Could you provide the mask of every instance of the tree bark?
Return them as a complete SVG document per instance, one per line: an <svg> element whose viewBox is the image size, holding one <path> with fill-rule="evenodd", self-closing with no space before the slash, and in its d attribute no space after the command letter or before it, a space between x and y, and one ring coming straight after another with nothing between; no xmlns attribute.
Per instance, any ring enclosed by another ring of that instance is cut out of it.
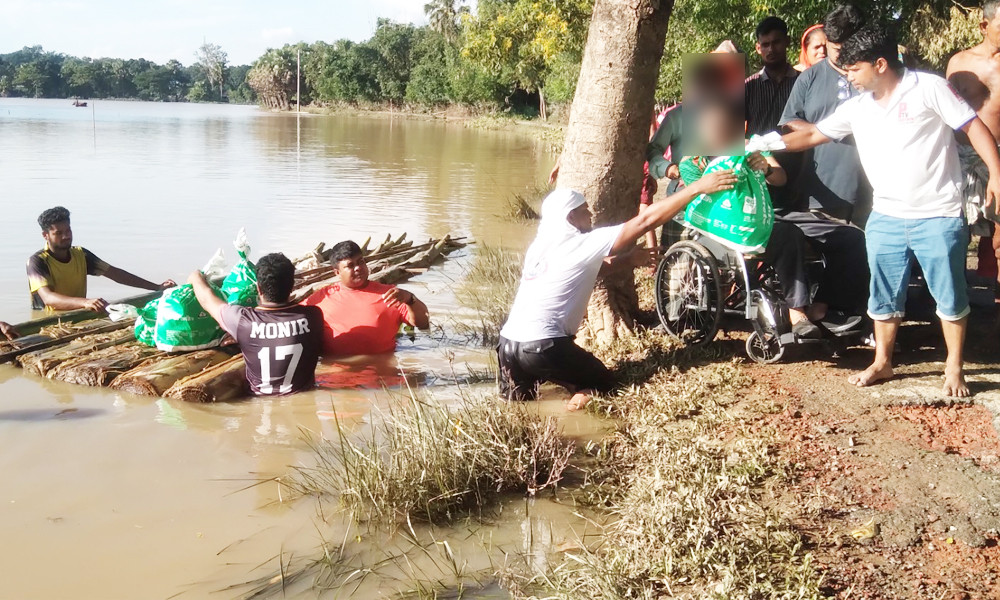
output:
<svg viewBox="0 0 1000 600"><path fill-rule="evenodd" d="M637 214L643 175L643 166L654 102L655 89L673 0L596 0L562 154L558 185L582 192L591 204L595 217L595 227L622 223ZM581 334L582 342L606 343L631 330L638 305L633 274L627 272L599 280L589 306L587 326Z"/></svg>

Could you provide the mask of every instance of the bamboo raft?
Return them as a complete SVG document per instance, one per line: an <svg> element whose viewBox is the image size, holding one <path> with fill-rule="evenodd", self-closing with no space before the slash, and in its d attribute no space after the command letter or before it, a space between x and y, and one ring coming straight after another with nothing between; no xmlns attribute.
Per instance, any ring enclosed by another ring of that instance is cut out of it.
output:
<svg viewBox="0 0 1000 600"><path fill-rule="evenodd" d="M248 396L249 390L245 378L245 363L236 346L182 353L167 353L135 341L133 322L115 322L89 311L78 310L15 325L22 337L12 341L0 341L0 364L15 363L33 375L84 386L105 386L118 391L139 395L168 397L191 402L215 402L239 400ZM371 273L370 280L390 284L398 283L424 272L452 252L466 245L463 238L454 239L447 236L416 245L403 234L395 239L390 236L373 246L370 238L361 246ZM293 260L296 270L292 299L297 302L337 280L335 265L331 264L332 250L321 243L308 254ZM122 300L140 308L161 293L154 292Z"/></svg>

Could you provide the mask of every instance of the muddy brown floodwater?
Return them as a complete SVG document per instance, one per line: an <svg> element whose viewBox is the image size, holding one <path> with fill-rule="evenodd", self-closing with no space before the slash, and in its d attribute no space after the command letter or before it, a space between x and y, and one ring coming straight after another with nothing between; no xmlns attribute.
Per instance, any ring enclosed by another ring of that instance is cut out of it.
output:
<svg viewBox="0 0 1000 600"><path fill-rule="evenodd" d="M272 480L313 459L302 435L336 436L333 414L348 431L358 431L395 401L400 371L410 374L421 390L445 401L458 397L455 377L487 366L489 351L448 340L454 320L463 313L452 292L472 258L474 246L405 285L430 305L436 333L402 341L395 360L327 367L322 389L295 397L203 406L74 386L26 376L19 369L0 365L0 473L1 598L194 598L239 596L230 586L278 572L280 558L314 556L322 540L352 533L325 505L311 498L288 503ZM238 227L246 227L256 256L278 250L301 255L319 242L407 232L415 238L448 233L498 245L523 247L534 228L498 219L510 197L543 182L554 159L546 146L520 134L476 131L461 124L351 117L294 117L264 114L247 107L98 102L89 110L72 109L66 101L0 99L0 178L4 183L5 234L0 237L0 319L15 322L30 318L23 263L42 243L35 220L41 210L60 203L72 210L75 240L107 261L157 281L169 277L181 280L221 246L234 258L230 243ZM588 527L569 507L551 499L506 502L492 524L471 536L467 527L435 532L474 566L484 558L484 538L501 547L542 557ZM606 426L583 414L561 420L567 432L584 440ZM371 580L354 597L386 596L397 589L391 581ZM92 278L92 292L118 299L129 290ZM563 414L560 400L538 402L541 412ZM383 543L364 539L370 549Z"/></svg>

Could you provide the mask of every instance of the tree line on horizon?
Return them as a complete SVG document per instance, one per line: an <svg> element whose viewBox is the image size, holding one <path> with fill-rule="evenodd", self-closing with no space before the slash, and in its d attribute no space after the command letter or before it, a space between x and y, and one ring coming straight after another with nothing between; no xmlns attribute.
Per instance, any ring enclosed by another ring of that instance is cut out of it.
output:
<svg viewBox="0 0 1000 600"><path fill-rule="evenodd" d="M286 110L296 104L297 60L301 59L301 104L327 105L439 107L464 104L487 110L511 110L528 116L547 115L549 105L570 103L575 92L594 0L480 0L473 11L461 0L430 0L424 7L430 24L421 27L380 18L369 40L300 43L269 49L251 65L230 66L224 49L208 42L198 49L195 62L186 67L174 59L161 66L145 59L79 58L45 51L38 45L0 56L0 96L126 98L162 101L258 103L271 109ZM683 54L708 51L727 38L747 54L749 70L760 67L752 46L754 26L764 17L774 13L787 20L793 40L790 59L797 59L797 40L802 31L821 20L834 3L828 0L771 0L770 4L749 0L675 0L656 92L660 101L679 99ZM873 19L894 28L923 69L942 71L952 52L979 42L979 11L948 0L854 0Z"/></svg>
<svg viewBox="0 0 1000 600"><path fill-rule="evenodd" d="M155 101L170 101L256 103L256 96L245 80L251 65L229 66L226 54L217 44L204 43L195 54L196 60L189 67L173 59L162 65L145 59L97 58L82 58L46 51L40 46L25 47L17 51L0 55L0 97L66 98L70 97L132 99Z"/></svg>

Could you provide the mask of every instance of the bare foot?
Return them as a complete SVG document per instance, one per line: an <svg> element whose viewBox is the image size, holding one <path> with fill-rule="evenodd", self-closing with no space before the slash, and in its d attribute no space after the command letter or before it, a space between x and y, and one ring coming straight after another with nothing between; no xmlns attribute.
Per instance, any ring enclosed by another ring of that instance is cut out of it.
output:
<svg viewBox="0 0 1000 600"><path fill-rule="evenodd" d="M953 370L949 368L946 368L944 377L945 381L943 388L943 392L947 396L963 398L971 396L970 392L965 381L964 372L960 369Z"/></svg>
<svg viewBox="0 0 1000 600"><path fill-rule="evenodd" d="M873 364L865 370L859 373L854 374L848 378L849 383L861 387L866 387L878 382L891 378L894 374L891 366L887 365L884 366Z"/></svg>
<svg viewBox="0 0 1000 600"><path fill-rule="evenodd" d="M573 395L571 399L566 404L566 409L569 411L576 411L585 408L591 400L591 395L582 392L580 392Z"/></svg>

